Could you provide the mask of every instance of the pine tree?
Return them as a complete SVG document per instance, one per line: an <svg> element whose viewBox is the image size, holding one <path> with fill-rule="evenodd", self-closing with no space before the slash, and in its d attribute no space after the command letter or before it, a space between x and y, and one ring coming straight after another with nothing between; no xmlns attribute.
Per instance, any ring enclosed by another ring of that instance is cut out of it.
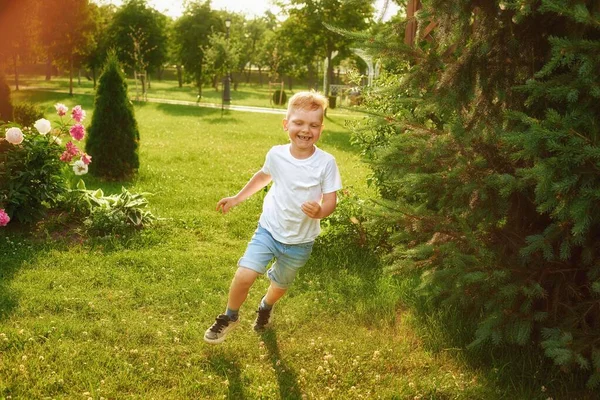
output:
<svg viewBox="0 0 600 400"><path fill-rule="evenodd" d="M422 270L423 294L448 301L475 315L482 315L472 346L504 343L522 345L536 339L550 358L561 367L579 366L591 370L590 387L600 384L600 147L600 12L598 2L566 0L481 1L465 0L454 2L431 0L417 14L419 29L414 47L405 44L402 36L390 42L395 32L402 32L407 22L396 22L377 38L364 43L383 59L388 73L380 81L380 87L367 95L368 111L381 117L368 119L367 129L357 130L356 137L373 169L373 180L381 193L380 206L371 222L388 229L393 250L390 256L396 270ZM432 23L437 27L425 38L426 26Z"/></svg>
<svg viewBox="0 0 600 400"><path fill-rule="evenodd" d="M86 144L86 152L93 156L93 161L90 165L90 172L95 175L110 179L124 179L130 177L139 167L138 149L140 136L134 114L133 107L127 96L127 85L122 68L115 53L110 51L100 79L95 101L94 112Z"/></svg>
<svg viewBox="0 0 600 400"><path fill-rule="evenodd" d="M9 85L7 84L5 75L0 71L0 121L8 122L13 120L13 106L11 100L11 93Z"/></svg>

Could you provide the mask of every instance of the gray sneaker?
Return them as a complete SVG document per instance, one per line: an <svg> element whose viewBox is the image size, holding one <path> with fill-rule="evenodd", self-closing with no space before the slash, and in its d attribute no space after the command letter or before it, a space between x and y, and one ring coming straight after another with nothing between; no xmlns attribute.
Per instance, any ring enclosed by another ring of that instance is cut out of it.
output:
<svg viewBox="0 0 600 400"><path fill-rule="evenodd" d="M253 327L256 332L262 332L267 328L271 321L271 319L273 308L269 309L263 309L259 308L256 312L257 316Z"/></svg>
<svg viewBox="0 0 600 400"><path fill-rule="evenodd" d="M222 314L217 316L214 324L205 332L204 339L207 343L218 344L224 341L226 336L228 332L235 328L239 323L239 317L236 321L232 321L226 314Z"/></svg>

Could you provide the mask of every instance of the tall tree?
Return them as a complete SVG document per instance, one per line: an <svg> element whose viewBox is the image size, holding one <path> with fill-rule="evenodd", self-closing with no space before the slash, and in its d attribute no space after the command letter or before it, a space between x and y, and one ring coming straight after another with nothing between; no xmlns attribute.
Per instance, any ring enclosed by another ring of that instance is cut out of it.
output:
<svg viewBox="0 0 600 400"><path fill-rule="evenodd" d="M329 92L329 84L333 79L333 70L334 66L333 55L336 51L340 54L335 63L350 54L351 40L341 35L328 30L326 26L330 26L341 29L358 31L366 29L372 21L373 11L372 0L288 0L289 17L295 24L294 29L303 31L301 35L289 35L288 37L294 48L299 49L304 49L302 53L313 60L315 55L327 60L327 79L328 83L325 89L327 96Z"/></svg>
<svg viewBox="0 0 600 400"><path fill-rule="evenodd" d="M32 58L34 50L36 37L41 24L41 22L36 11L39 6L38 2L31 0L14 1L8 0L0 0L0 68L6 65L10 64L14 75L15 89L19 91L19 67L23 61Z"/></svg>
<svg viewBox="0 0 600 400"><path fill-rule="evenodd" d="M116 7L110 4L106 5L97 5L92 2L92 16L95 26L93 40L88 53L84 61L86 66L91 70L94 87L96 87L98 70L101 69L104 64L109 47L109 40L108 29L111 23L113 17L116 11Z"/></svg>
<svg viewBox="0 0 600 400"><path fill-rule="evenodd" d="M253 65L257 65L259 58L259 50L261 46L261 42L266 37L267 23L265 16L260 18L255 18L249 21L244 21L244 32L241 36L241 41L243 42L242 49L245 49L240 53L239 64L239 69L243 72L247 66L246 76L246 82L250 81L251 70Z"/></svg>
<svg viewBox="0 0 600 400"><path fill-rule="evenodd" d="M223 23L211 9L209 0L203 3L197 2L193 2L189 3L183 15L175 22L174 29L174 35L175 51L176 57L180 64L184 66L186 75L191 78L198 89L198 95L201 99L204 74L205 54L210 45L209 38L214 31L224 31Z"/></svg>
<svg viewBox="0 0 600 400"><path fill-rule="evenodd" d="M517 346L535 342L565 371L578 366L591 372L589 387L600 385L600 209L600 86L600 6L597 1L553 0L514 2L465 0L459 3L436 0L426 2L412 21L397 21L375 38L370 37L362 43L383 58L386 71L377 90L366 94L369 111L382 117L368 120L369 129L357 131L356 137L374 170L373 180L380 192L379 207L370 222L386 234L394 270L402 272L422 271L421 293L431 301L443 299L477 321L472 346L507 344ZM419 22L413 48L404 42L404 31L411 22Z"/></svg>
<svg viewBox="0 0 600 400"><path fill-rule="evenodd" d="M84 57L89 51L93 41L92 37L96 26L92 16L92 8L88 0L61 0L60 2L54 1L41 2L39 8L39 19L43 22L41 26L41 40L48 55L52 55L53 62L68 66L69 72L69 93L73 96L73 71L83 61Z"/></svg>
<svg viewBox="0 0 600 400"><path fill-rule="evenodd" d="M110 45L116 49L119 59L136 73L141 71L142 85L145 94L146 83L145 79L147 73L158 70L166 60L168 52L166 24L167 26L167 17L147 5L145 0L127 0L115 14L109 27Z"/></svg>
<svg viewBox="0 0 600 400"><path fill-rule="evenodd" d="M274 31L267 31L260 43L258 63L262 65L268 66L270 73L269 79L273 82L279 82L284 80L286 75L288 77L291 91L292 78L302 76L309 70L309 66L314 65L314 58L310 58L310 52L305 53L299 49L295 49L290 42L290 38L304 33L298 28L292 17L290 18Z"/></svg>
<svg viewBox="0 0 600 400"><path fill-rule="evenodd" d="M205 59L205 64L207 72L215 77L215 82L217 77L222 77L225 79L229 79L230 72L232 72L236 65L239 65L239 57L241 50L238 46L238 42L232 42L222 33L218 32L213 34L209 38L209 46L206 52ZM215 83L215 88L219 87Z"/></svg>

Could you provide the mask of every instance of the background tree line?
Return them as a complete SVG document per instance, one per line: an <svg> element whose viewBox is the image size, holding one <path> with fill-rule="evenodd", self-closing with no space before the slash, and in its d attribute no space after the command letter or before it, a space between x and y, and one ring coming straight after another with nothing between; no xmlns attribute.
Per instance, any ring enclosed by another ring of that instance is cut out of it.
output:
<svg viewBox="0 0 600 400"><path fill-rule="evenodd" d="M51 80L53 67L70 73L72 94L72 78L82 69L89 71L89 78L96 82L98 72L104 62L108 50L114 48L128 72L139 78L143 90L151 85L150 76L160 79L165 68L171 66L176 68L180 87L185 82L192 82L198 89L198 95L202 96L202 86L211 83L217 88L218 79L226 70L236 74L236 82L243 79L249 80L251 66L258 70L261 83L263 71L270 73L264 79L280 80L286 75L291 88L294 79L309 80L314 87L319 83L324 59L328 59L330 83L333 77L333 68L350 55L350 41L342 35L334 34L323 26L323 21L347 29L365 29L374 23L372 0L351 0L343 2L335 0L290 0L279 4L288 14L278 16L268 11L263 17L248 18L241 14L234 14L212 9L209 1L188 1L183 15L175 19L168 17L149 6L145 0L127 0L120 6L97 4L89 0L51 0L40 2L33 0L0 0L0 64L6 72L14 76L15 87L18 91L20 67L26 64L46 62L46 80ZM232 21L230 34L227 40L224 21L229 17ZM356 57L351 64L362 68L362 62ZM340 56L332 59L333 51L340 51Z"/></svg>

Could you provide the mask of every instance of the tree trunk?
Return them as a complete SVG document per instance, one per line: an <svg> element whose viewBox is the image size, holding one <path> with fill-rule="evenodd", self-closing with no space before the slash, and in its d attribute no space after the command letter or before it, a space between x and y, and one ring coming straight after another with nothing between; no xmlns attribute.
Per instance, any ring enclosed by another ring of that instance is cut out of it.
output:
<svg viewBox="0 0 600 400"><path fill-rule="evenodd" d="M69 80L69 95L72 96L73 96L73 54L71 54L70 57L69 61L70 61Z"/></svg>
<svg viewBox="0 0 600 400"><path fill-rule="evenodd" d="M81 86L81 68L79 68L78 71L78 86Z"/></svg>
<svg viewBox="0 0 600 400"><path fill-rule="evenodd" d="M326 70L327 79L325 91L326 91L325 95L329 97L330 91L330 86L332 82L333 78L333 73L332 54L332 50L328 50L327 59L328 59L327 72Z"/></svg>
<svg viewBox="0 0 600 400"><path fill-rule="evenodd" d="M198 89L198 96L197 100L198 102L201 100L202 96L202 82L201 78L197 78L196 83L196 85Z"/></svg>
<svg viewBox="0 0 600 400"><path fill-rule="evenodd" d="M13 64L14 68L15 86L15 91L18 91L19 89L19 80L18 67L17 54L13 54Z"/></svg>
<svg viewBox="0 0 600 400"><path fill-rule="evenodd" d="M308 66L308 88L310 89L314 87L314 80L315 74L318 72L315 72L314 64L311 61Z"/></svg>
<svg viewBox="0 0 600 400"><path fill-rule="evenodd" d="M139 101L138 81L137 71L134 68L134 77L135 87L136 97L136 101Z"/></svg>
<svg viewBox="0 0 600 400"><path fill-rule="evenodd" d="M178 87L181 88L182 88L183 84L182 79L182 70L181 65L177 65L176 67L177 71Z"/></svg>
<svg viewBox="0 0 600 400"><path fill-rule="evenodd" d="M151 89L151 84L150 73L149 75L146 71L145 74L144 74L146 78L147 82L147 89Z"/></svg>
<svg viewBox="0 0 600 400"><path fill-rule="evenodd" d="M259 85L261 86L263 85L262 76L262 67L260 67L258 68L259 76Z"/></svg>
<svg viewBox="0 0 600 400"><path fill-rule="evenodd" d="M46 81L50 81L51 80L52 68L52 58L50 52L49 52L47 56L46 69L46 74L45 79Z"/></svg>
<svg viewBox="0 0 600 400"><path fill-rule="evenodd" d="M326 97L329 96L329 67L331 63L331 54L328 50L326 59L327 63L326 70L324 71L325 75L324 74L325 78L324 86L323 91L324 89L324 94Z"/></svg>
<svg viewBox="0 0 600 400"><path fill-rule="evenodd" d="M292 85L293 87L293 77L288 75L288 88L291 92L293 90Z"/></svg>

